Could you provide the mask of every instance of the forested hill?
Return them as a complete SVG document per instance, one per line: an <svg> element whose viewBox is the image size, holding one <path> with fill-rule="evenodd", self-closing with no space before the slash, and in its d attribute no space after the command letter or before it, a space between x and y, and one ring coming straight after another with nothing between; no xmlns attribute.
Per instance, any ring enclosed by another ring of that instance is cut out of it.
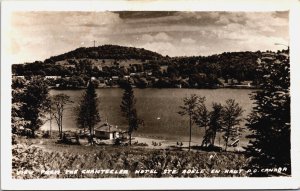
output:
<svg viewBox="0 0 300 191"><path fill-rule="evenodd" d="M257 59L261 57L262 52L258 51L254 52L247 51L245 52L225 52L221 54L217 54L209 56L202 56L180 57L176 57L172 58L173 67L177 70L184 74L191 74L204 73L213 77L233 78L241 80L255 80L255 71L257 68Z"/></svg>
<svg viewBox="0 0 300 191"><path fill-rule="evenodd" d="M166 56L147 50L139 48L119 46L117 45L105 45L96 47L81 48L56 56L51 57L43 62L39 61L23 64L14 64L12 67L12 74L18 76L30 76L34 75L47 76L59 76L68 78L74 76L81 76L84 80L88 80L90 76L100 79L104 79L110 82L115 82L119 84L120 80L111 81L112 77L122 79L129 75L132 83L137 85L141 82L142 86L173 87L177 86L184 87L201 88L218 86L221 83L228 83L228 79L231 84L241 84L242 82L251 81L255 84L257 79L257 72L258 66L257 62L262 56L266 57L276 57L283 53L288 53L288 50L283 50L276 53L271 51L263 52L258 51L254 52L247 51L243 52L226 52L209 56L170 57Z"/></svg>
<svg viewBox="0 0 300 191"><path fill-rule="evenodd" d="M57 56L49 57L51 58L45 60L45 63L56 63L54 62L70 59L85 59L83 58L90 59L127 59L148 60L154 60L163 58L163 56L155 52L150 51L142 48L128 47L116 45L101 45L103 46L93 47L82 47L66 53Z"/></svg>

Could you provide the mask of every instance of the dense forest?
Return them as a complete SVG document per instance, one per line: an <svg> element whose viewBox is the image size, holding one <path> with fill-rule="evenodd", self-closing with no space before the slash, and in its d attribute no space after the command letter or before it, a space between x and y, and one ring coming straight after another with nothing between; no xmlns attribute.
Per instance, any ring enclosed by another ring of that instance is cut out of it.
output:
<svg viewBox="0 0 300 191"><path fill-rule="evenodd" d="M61 60L70 59L79 59L83 58L98 59L135 59L148 60L159 59L163 58L163 56L157 53L141 48L130 47L126 47L115 45L102 45L104 46L92 47L86 47L88 48L83 47L79 48L61 55L50 57L51 58L45 60L45 63L53 63Z"/></svg>
<svg viewBox="0 0 300 191"><path fill-rule="evenodd" d="M264 54L276 54L272 51L262 52L258 51L254 52L226 52L209 56L174 57L164 56L154 52L143 49L113 45L104 45L96 47L81 48L56 56L51 57L43 61L36 61L32 63L16 64L12 66L13 75L29 77L33 75L48 76L55 76L68 77L67 82L61 83L62 79L53 83L58 84L74 84L74 82L68 82L69 78L71 79L80 77L79 81L86 85L87 80L92 77L96 79L105 80L106 86L121 85L125 79L138 87L158 87L160 88L167 87L204 88L218 87L223 83L230 83L233 85L240 84L244 81L251 81L252 85L256 86L256 78L257 60ZM112 80L113 75L118 79Z"/></svg>

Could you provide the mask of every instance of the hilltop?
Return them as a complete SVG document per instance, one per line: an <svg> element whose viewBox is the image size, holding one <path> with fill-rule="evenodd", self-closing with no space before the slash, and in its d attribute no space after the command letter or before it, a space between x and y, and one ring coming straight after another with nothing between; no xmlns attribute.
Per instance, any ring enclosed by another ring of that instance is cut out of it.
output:
<svg viewBox="0 0 300 191"><path fill-rule="evenodd" d="M282 53L288 53L288 50L283 50L276 53L271 51L263 52L258 51L254 52L247 51L245 52L226 52L209 56L170 57L166 56L141 48L127 47L116 45L104 45L96 47L79 48L66 53L48 58L44 62L38 61L32 63L22 64L16 64L12 66L13 75L30 77L36 75L43 76L49 78L56 78L49 84L58 86L62 88L71 87L84 87L90 78L97 79L101 82L103 87L121 86L125 81L129 81L133 85L144 88L147 87L170 88L178 87L191 88L210 88L240 86L255 87L257 83L256 71L258 67L257 61L265 54L275 57Z"/></svg>
<svg viewBox="0 0 300 191"><path fill-rule="evenodd" d="M54 56L49 58L44 61L46 63L56 63L56 62L65 60L70 59L115 59L122 60L126 59L147 60L154 60L163 58L163 56L162 55L142 48L128 47L116 45L101 45L103 46L93 47L81 47L69 52L60 55Z"/></svg>

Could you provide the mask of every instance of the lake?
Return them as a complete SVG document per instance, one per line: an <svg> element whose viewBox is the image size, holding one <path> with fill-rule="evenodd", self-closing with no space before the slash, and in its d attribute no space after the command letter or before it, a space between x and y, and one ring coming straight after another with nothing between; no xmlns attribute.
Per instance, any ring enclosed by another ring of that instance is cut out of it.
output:
<svg viewBox="0 0 300 191"><path fill-rule="evenodd" d="M249 96L253 90L247 89L156 89L149 88L145 89L134 89L135 98L137 99L136 106L139 117L144 120L144 126L140 127L134 135L143 135L161 137L172 140L187 140L189 135L189 125L188 118L181 116L177 113L179 110L179 106L183 104L183 98L193 94L206 97L206 104L209 110L211 110L212 102L224 104L227 99L234 99L241 105L244 110L243 116L246 117L251 111L253 103ZM97 89L96 91L99 97L99 109L102 121L107 121L111 124L119 126L118 128L126 130L127 125L126 120L122 115L120 109L120 105L123 93L123 90L119 88L108 88L106 89ZM51 90L50 95L62 93L69 95L74 102L66 108L63 118L63 130L77 130L76 119L73 107L78 105L81 95L86 90ZM194 125L192 130L193 138L198 140L203 134L203 130ZM41 127L44 131L49 129L49 121ZM54 120L52 122L52 129L57 131L57 126Z"/></svg>

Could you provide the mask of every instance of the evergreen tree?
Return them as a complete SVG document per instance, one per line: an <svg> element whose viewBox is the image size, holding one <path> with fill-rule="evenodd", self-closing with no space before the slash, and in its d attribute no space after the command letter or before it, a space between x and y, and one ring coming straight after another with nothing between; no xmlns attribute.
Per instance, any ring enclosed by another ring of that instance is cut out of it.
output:
<svg viewBox="0 0 300 191"><path fill-rule="evenodd" d="M201 98L201 99L203 102L199 103L195 112L194 120L198 127L203 128L205 133L203 139L201 147L202 146L209 144L210 144L210 130L208 129L209 125L209 122L210 114L204 102L205 102L205 97Z"/></svg>
<svg viewBox="0 0 300 191"><path fill-rule="evenodd" d="M86 111L86 105L85 101L86 101L84 98L84 93L82 96L82 100L81 98L80 103L76 108L75 106L75 115L77 116L76 118L76 122L79 128L83 128L83 130L84 134L85 134L87 126L86 123L87 118Z"/></svg>
<svg viewBox="0 0 300 191"><path fill-rule="evenodd" d="M25 121L23 117L24 115L22 111L22 108L24 104L22 100L22 96L23 96L26 84L26 81L23 79L18 78L12 80L12 100L11 117L12 133L21 133L20 128L21 127L27 126L29 121Z"/></svg>
<svg viewBox="0 0 300 191"><path fill-rule="evenodd" d="M224 135L223 136L225 143L225 151L227 151L228 143L229 140L232 139L234 140L235 139L239 136L239 131L240 133L241 129L239 126L239 125L242 120L242 114L243 112L242 107L240 107L238 103L234 102L236 101L232 99L230 99L226 101L226 103L223 108L223 112L222 119Z"/></svg>
<svg viewBox="0 0 300 191"><path fill-rule="evenodd" d="M221 131L222 127L222 121L223 111L223 107L222 105L217 103L213 103L213 107L212 105L213 110L211 111L209 115L210 117L209 121L209 125L210 133L208 133L208 137L209 135L211 145L214 146L216 136L217 132Z"/></svg>
<svg viewBox="0 0 300 191"><path fill-rule="evenodd" d="M290 147L290 73L289 56L283 52L272 57L261 58L263 59L258 61L259 67L257 71L258 73L258 79L260 86L260 90L255 92L251 98L255 101L255 105L251 114L247 119L248 123L246 125L253 133L247 137L251 139L246 150L247 155L252 158L252 159L249 165L252 168L270 168L287 167L290 173ZM264 174L260 172L259 174L254 174L263 176Z"/></svg>
<svg viewBox="0 0 300 191"><path fill-rule="evenodd" d="M204 102L205 102L206 98L204 97L200 97L202 98L198 98L203 101L202 102L198 104L197 108L195 112L195 121L197 125L201 128L204 128L205 130L205 132L209 125L209 117L210 115L208 110Z"/></svg>
<svg viewBox="0 0 300 191"><path fill-rule="evenodd" d="M40 128L40 127L43 123L42 117L43 117L45 111L43 110L45 102L47 98L48 94L48 88L44 81L42 79L38 78L33 78L26 87L22 96L22 111L23 117L25 121L28 121L28 124L25 126L30 129L32 134L33 135L30 136L35 137L35 131Z"/></svg>
<svg viewBox="0 0 300 191"><path fill-rule="evenodd" d="M134 93L132 88L130 84L128 83L123 86L124 90L124 91L121 104L120 107L121 107L121 111L123 115L128 121L128 127L129 141L129 145L131 145L132 134L133 132L134 131L138 129L139 125L143 123L143 121L139 119L138 120L137 112L135 106L136 100L134 97Z"/></svg>
<svg viewBox="0 0 300 191"><path fill-rule="evenodd" d="M90 135L89 142L93 145L94 130L94 126L101 121L99 112L98 111L98 100L94 84L90 81L89 80L88 85L86 91L83 95L80 103L79 110L77 118L77 124L78 122L81 127L87 127L89 130Z"/></svg>

